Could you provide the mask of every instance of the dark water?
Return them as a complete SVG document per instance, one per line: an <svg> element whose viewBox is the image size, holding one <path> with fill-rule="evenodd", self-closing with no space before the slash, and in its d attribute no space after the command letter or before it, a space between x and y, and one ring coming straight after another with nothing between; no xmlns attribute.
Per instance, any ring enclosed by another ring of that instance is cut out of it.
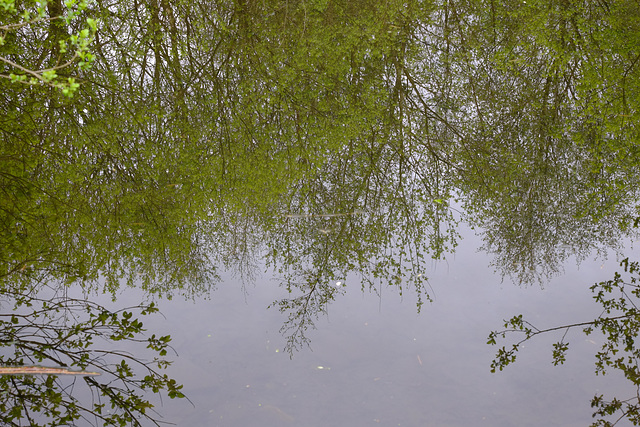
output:
<svg viewBox="0 0 640 427"><path fill-rule="evenodd" d="M618 266L615 256L605 260L588 260L579 267L567 263L565 274L542 287L518 287L494 274L488 266L490 259L484 252L477 252L478 238L468 231L455 257L433 264L429 276L434 302L425 304L420 314L416 314L416 295L408 291L401 296L391 288L383 288L380 296L347 284L345 293L329 306L328 314L316 323L317 330L308 331L312 347L294 353L292 359L283 351L284 339L278 331L286 319L275 309L265 309L274 300L287 295L268 272L242 290L242 282L231 277L222 281L209 300L190 302L178 299L158 302L166 320L158 316L145 322L151 330L170 333L179 356L168 372L184 385L184 391L195 407L184 401L168 401L159 411L167 420L181 426L325 426L329 425L352 426L586 426L592 422L589 402L595 393L616 393L621 396L634 395L622 378L612 375L594 376L594 355L602 341L596 334L587 338L577 330L566 336L571 343L566 365L554 367L551 362L551 344L559 340L562 334L539 337L521 350L517 363L500 373L490 374L490 364L496 348L486 345L487 333L500 327L503 319L521 313L539 328L590 320L601 314L588 288L594 282L609 279ZM119 303L136 298L133 291L120 296Z"/></svg>

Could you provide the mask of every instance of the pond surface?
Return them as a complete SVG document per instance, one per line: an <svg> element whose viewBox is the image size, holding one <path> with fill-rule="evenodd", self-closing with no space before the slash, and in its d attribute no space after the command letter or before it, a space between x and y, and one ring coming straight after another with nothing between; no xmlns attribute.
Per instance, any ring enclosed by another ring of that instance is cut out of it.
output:
<svg viewBox="0 0 640 427"><path fill-rule="evenodd" d="M6 2L0 17L0 196L0 368L35 369L39 366L101 372L100 377L0 375L0 424L40 426L78 425L157 425L157 416L181 426L368 426L589 425L594 411L640 423L640 353L639 264L622 243L640 237L640 55L640 6L624 0L505 2L394 0L382 2L325 0L157 2L117 0L63 7L58 2ZM493 347L486 344L490 333L518 313L541 329L588 321L605 336L581 334L581 327L542 334L520 346L517 363L494 375L489 372L496 351L519 340L512 335ZM615 259L592 261L591 255L614 250L630 258L629 268L594 300L588 287L621 271ZM602 364L610 374L594 376L594 354L604 348ZM563 356L564 340L570 342L565 367L551 366ZM140 301L156 303L167 318L157 315ZM165 352L169 333L178 356ZM601 392L607 397L590 408L590 399ZM608 401L630 397L626 407ZM466 226L481 231L482 242Z"/></svg>
<svg viewBox="0 0 640 427"><path fill-rule="evenodd" d="M594 355L603 341L596 336L585 337L579 330L568 334L571 345L565 366L552 366L551 345L563 335L541 336L521 350L517 363L502 372L490 374L490 363L497 348L486 344L488 333L500 327L504 319L521 313L540 328L591 320L601 313L588 288L594 282L608 279L619 266L615 258L585 261L580 267L567 263L565 274L542 287L519 287L494 274L488 266L491 258L475 249L480 241L468 229L456 254L447 261L435 262L429 275L433 302L424 305L420 314L416 313L415 294L406 291L401 298L392 288L382 288L381 297L346 283L347 292L330 304L326 313L307 334L311 340L310 347L293 353L292 359L283 349L285 341L279 330L286 319L276 308L266 309L271 302L287 295L270 273L264 274L243 290L240 279L224 278L207 301L159 300L164 319L159 316L145 320L149 330L171 333L178 356L169 371L195 406L183 400L166 402L159 412L176 425L239 426L278 426L282 425L407 426L586 426L592 422L589 401L597 393L634 394L621 376L594 376ZM118 303L126 302L135 292L124 292Z"/></svg>

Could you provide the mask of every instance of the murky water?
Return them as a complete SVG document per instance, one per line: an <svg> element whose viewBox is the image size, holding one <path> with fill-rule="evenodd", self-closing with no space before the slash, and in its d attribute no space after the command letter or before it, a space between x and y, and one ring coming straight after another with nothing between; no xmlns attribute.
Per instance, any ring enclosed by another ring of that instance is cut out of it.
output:
<svg viewBox="0 0 640 427"><path fill-rule="evenodd" d="M166 402L159 411L167 420L181 426L325 426L329 425L352 426L586 426L592 422L589 402L595 393L615 392L625 396L629 390L623 379L613 376L595 377L593 356L600 342L597 336L586 337L577 331L568 335L571 342L566 365L554 367L551 362L551 343L560 339L560 335L541 337L522 349L516 364L499 373L491 374L489 366L496 348L486 345L487 333L500 327L503 319L522 313L540 328L594 319L599 313L588 288L597 281L608 279L618 266L616 259L586 261L580 268L567 264L565 274L543 287L520 288L491 273L488 255L475 251L479 240L467 231L458 252L447 261L434 264L430 282L435 302L425 304L420 315L416 313L415 295L406 292L401 298L392 288L383 289L381 296L361 292L357 283L352 287L347 279L347 293L330 305L327 316L317 321L317 330L308 331L312 347L295 353L292 359L283 351L284 339L278 331L286 318L275 309L265 309L272 301L285 295L269 274L264 274L243 292L238 279L224 279L209 300L193 302L178 300L159 302L166 320L158 316L145 322L151 330L171 333L178 356L170 371L196 407L183 400Z"/></svg>

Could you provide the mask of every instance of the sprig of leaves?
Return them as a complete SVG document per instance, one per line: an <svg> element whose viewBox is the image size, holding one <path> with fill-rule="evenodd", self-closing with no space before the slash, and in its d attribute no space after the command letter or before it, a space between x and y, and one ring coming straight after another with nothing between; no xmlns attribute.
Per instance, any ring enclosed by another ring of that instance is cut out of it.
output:
<svg viewBox="0 0 640 427"><path fill-rule="evenodd" d="M502 346L497 352L491 364L491 372L501 371L507 366L515 362L518 351L523 343L530 340L536 336L564 330L564 334L560 340L553 344L552 359L554 365L563 364L566 360L566 354L570 345L565 339L569 331L579 328L587 336L598 330L606 340L595 356L595 373L601 375L612 369L622 372L626 379L636 386L639 393L627 400L621 400L617 397L606 401L603 395L595 395L590 405L595 408L594 417L608 417L617 415L615 422L600 418L591 426L613 426L624 418L636 425L640 424L640 347L636 342L640 331L640 311L636 305L640 296L640 263L631 261L627 258L620 263L624 270L624 274L616 272L613 279L595 284L590 289L594 294L594 298L603 308L602 314L592 321L563 325L540 330L518 315L504 322L504 330L492 331L489 335L487 344L497 345L498 339L505 339L509 333L521 335L521 339L510 347Z"/></svg>
<svg viewBox="0 0 640 427"><path fill-rule="evenodd" d="M59 75L60 70L68 71L76 67L78 71L86 71L90 69L95 59L95 55L90 50L90 45L93 41L96 33L98 24L94 18L86 18L82 24L83 28L65 39L58 41L60 55L73 51L73 56L68 60L62 63L58 62L53 67L41 69L32 69L18 63L6 56L0 56L0 60L15 71L5 74L0 74L0 77L8 79L12 82L30 85L44 85L58 89L67 97L72 98L79 87L76 77L67 77ZM68 26L81 18L88 5L87 1L68 0L64 2L68 12L60 16L47 17L47 0L38 2L30 9L25 9L21 14L16 7L14 0L0 0L0 7L10 14L17 22L0 25L0 46L5 45L7 35L11 32L17 32L26 27L36 26L45 22L56 21L62 21Z"/></svg>

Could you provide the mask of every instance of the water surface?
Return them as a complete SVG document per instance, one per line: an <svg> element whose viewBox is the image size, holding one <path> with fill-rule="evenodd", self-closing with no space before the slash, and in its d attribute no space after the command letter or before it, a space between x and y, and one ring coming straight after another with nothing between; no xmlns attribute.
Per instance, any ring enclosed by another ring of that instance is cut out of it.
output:
<svg viewBox="0 0 640 427"><path fill-rule="evenodd" d="M622 378L594 376L593 355L601 343L597 336L586 337L577 331L568 333L571 341L567 364L555 368L551 362L551 345L563 334L538 338L521 350L517 364L492 375L489 366L496 348L486 345L487 333L500 327L503 319L522 313L540 328L594 319L600 313L588 288L594 282L609 279L618 266L615 256L607 260L590 260L579 266L566 264L566 273L543 287L519 287L491 272L487 254L476 251L478 239L469 230L455 256L433 265L429 275L433 302L424 305L420 314L416 314L416 296L409 291L400 296L391 288L382 288L381 296L360 290L357 282L330 304L327 315L316 322L317 330L307 331L312 346L294 353L292 359L283 349L285 341L279 330L286 318L275 309L265 308L274 300L287 295L268 272L243 290L238 278L226 277L208 300L189 302L178 300L159 302L167 320L156 319L150 329L171 332L179 356L169 372L185 385L184 390L195 406L173 400L162 411L168 420L180 425L255 426L301 425L308 426L342 425L347 426L514 426L586 426L592 422L589 402L595 393L632 392Z"/></svg>

